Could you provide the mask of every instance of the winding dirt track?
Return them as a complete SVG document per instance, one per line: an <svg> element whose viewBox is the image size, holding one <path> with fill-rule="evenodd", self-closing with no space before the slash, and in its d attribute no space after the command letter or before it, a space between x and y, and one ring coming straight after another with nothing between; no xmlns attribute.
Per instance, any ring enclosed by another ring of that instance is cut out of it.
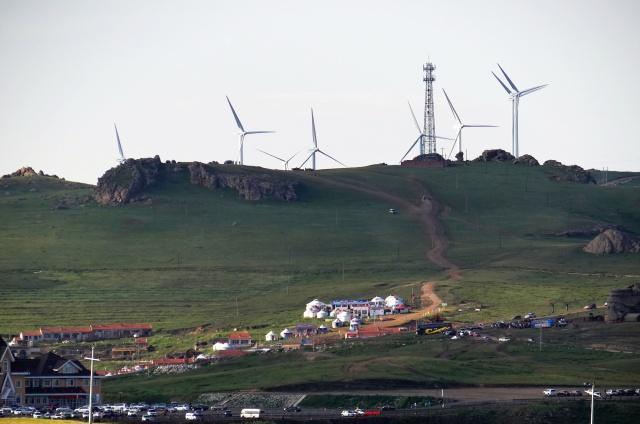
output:
<svg viewBox="0 0 640 424"><path fill-rule="evenodd" d="M445 253L449 245L443 227L437 218L442 210L441 206L425 188L416 180L407 181L417 193L417 203L413 203L401 197L382 190L377 187L354 181L349 182L320 177L313 175L304 176L310 178L319 183L336 187L344 188L366 194L387 201L392 205L419 221L422 225L424 235L432 241L432 247L426 251L426 258L431 262L447 271L448 275L455 279L459 278L459 268L446 257Z"/></svg>

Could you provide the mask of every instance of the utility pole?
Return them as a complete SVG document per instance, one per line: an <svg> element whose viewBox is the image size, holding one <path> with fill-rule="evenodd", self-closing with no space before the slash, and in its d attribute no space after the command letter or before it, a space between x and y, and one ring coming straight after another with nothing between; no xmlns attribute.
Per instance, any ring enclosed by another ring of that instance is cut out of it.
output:
<svg viewBox="0 0 640 424"><path fill-rule="evenodd" d="M594 424L594 398L595 386L595 382L592 383L591 392L591 399L590 418L590 424Z"/></svg>
<svg viewBox="0 0 640 424"><path fill-rule="evenodd" d="M540 325L539 330L540 328L539 337L539 352L543 351L542 350L542 325Z"/></svg>
<svg viewBox="0 0 640 424"><path fill-rule="evenodd" d="M89 400L89 405L88 424L92 424L93 404L93 377L94 361L100 361L99 359L95 358L94 353L94 345L91 348L91 357L89 358L85 357L84 359L90 361L90 377Z"/></svg>

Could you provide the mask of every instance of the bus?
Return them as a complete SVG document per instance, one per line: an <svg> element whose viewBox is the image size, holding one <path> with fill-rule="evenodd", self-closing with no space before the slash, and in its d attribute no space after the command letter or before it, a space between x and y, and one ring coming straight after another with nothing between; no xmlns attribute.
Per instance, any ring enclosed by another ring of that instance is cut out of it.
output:
<svg viewBox="0 0 640 424"><path fill-rule="evenodd" d="M240 417L243 418L259 418L262 410L258 409L246 408L241 410Z"/></svg>

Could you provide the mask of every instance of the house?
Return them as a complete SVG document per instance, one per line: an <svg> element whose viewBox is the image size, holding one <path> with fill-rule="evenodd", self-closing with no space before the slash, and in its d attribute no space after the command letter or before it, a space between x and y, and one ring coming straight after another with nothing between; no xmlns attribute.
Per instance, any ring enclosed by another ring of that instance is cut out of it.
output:
<svg viewBox="0 0 640 424"><path fill-rule="evenodd" d="M152 325L147 323L137 324L116 323L114 324L106 324L83 326L69 326L43 327L37 330L20 332L19 339L32 345L43 342L59 342L67 340L78 342L93 340L122 338L125 337L146 337L152 334Z"/></svg>
<svg viewBox="0 0 640 424"><path fill-rule="evenodd" d="M137 355L140 349L139 347L135 346L120 346L118 347L113 347L111 350L111 359L118 360L130 360L134 359Z"/></svg>
<svg viewBox="0 0 640 424"><path fill-rule="evenodd" d="M13 402L25 406L40 407L47 406L75 408L87 404L89 400L90 378L90 372L84 365L77 360L66 359L54 353L50 352L35 358L16 358L12 361L10 371L13 393ZM101 376L93 374L93 401L99 405L101 394Z"/></svg>
<svg viewBox="0 0 640 424"><path fill-rule="evenodd" d="M229 334L228 338L228 342L231 348L238 348L251 347L253 341L251 336L249 332L243 331L234 331Z"/></svg>
<svg viewBox="0 0 640 424"><path fill-rule="evenodd" d="M0 337L0 406L11 405L21 400L21 398L16 400L16 390L11 378L11 365L15 360L10 348L9 347L2 337Z"/></svg>
<svg viewBox="0 0 640 424"><path fill-rule="evenodd" d="M147 323L136 324L118 323L113 324L93 325L92 324L93 334L97 339L110 339L128 337L147 337L151 335L152 329L152 325Z"/></svg>

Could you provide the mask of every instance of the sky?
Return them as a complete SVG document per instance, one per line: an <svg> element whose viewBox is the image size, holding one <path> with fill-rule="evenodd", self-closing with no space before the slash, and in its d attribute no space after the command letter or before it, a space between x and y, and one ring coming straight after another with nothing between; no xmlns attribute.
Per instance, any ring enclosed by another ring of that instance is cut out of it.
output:
<svg viewBox="0 0 640 424"><path fill-rule="evenodd" d="M0 0L0 175L27 166L73 180L95 184L104 171L116 165L118 157L113 126L116 122L127 158L160 156L162 160L220 162L238 157L238 132L225 98L228 94L247 130L277 130L275 134L246 136L245 164L281 169L283 164L256 149L285 158L303 150L291 164L298 167L312 145L310 107L314 108L319 148L352 167L384 162L396 165L418 135L407 105L410 101L420 120L424 105L423 65L428 59L435 64L435 123L438 136L455 137L454 119L441 91L445 88L464 123L491 124L500 128L465 129L463 148L471 159L491 148L511 149L511 106L506 93L491 74L499 62L520 89L548 83L548 87L520 99L520 153L596 169L640 171L639 71L640 67L640 2L634 0L436 1L251 1L61 0L56 1ZM318 158L319 169L339 166L327 158ZM437 146L448 154L452 142L442 141Z"/></svg>

